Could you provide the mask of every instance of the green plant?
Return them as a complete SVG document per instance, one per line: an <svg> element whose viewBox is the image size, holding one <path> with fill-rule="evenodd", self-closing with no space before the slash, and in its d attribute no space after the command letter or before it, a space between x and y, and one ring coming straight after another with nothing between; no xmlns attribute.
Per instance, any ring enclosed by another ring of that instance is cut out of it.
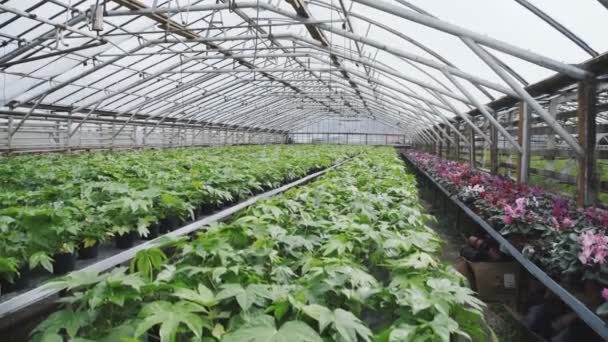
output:
<svg viewBox="0 0 608 342"><path fill-rule="evenodd" d="M56 282L53 286L72 289L71 295L64 298L66 317L71 317L71 312L87 312L86 329L55 317L41 324L31 337L35 340L59 332L90 340L155 339L166 342L188 340L219 341L399 341L413 339L447 342L458 334L466 340L483 338L487 332L482 313L483 305L465 285L465 280L452 268L441 264L437 258L441 242L438 236L424 225L429 219L418 202L414 177L406 174L400 161L391 149L376 149L367 152L318 180L270 199L261 201L236 215L230 222L213 225L190 241L174 244L168 257L155 248L137 254L129 270L122 268L105 275L83 274Z"/></svg>

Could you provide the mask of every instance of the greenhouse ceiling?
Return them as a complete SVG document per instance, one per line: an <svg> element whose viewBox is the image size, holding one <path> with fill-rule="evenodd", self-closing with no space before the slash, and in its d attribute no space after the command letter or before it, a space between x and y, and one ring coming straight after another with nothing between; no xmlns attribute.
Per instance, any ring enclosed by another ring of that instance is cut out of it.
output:
<svg viewBox="0 0 608 342"><path fill-rule="evenodd" d="M284 0L144 0L6 0L0 1L0 57L1 113L31 119L49 117L68 120L106 120L132 124L153 122L192 126L244 128L269 132L292 132L305 125L328 118L363 118L387 124L410 136L428 136L423 130L439 123L452 128L452 119L458 117L473 127L469 113L476 111L495 125L495 109L485 105L505 97L525 102L577 153L581 147L527 90L525 86L557 74L575 82L592 76L585 66L604 57L608 47L604 32L608 32L608 0L564 1L540 0L463 1L432 0Z"/></svg>

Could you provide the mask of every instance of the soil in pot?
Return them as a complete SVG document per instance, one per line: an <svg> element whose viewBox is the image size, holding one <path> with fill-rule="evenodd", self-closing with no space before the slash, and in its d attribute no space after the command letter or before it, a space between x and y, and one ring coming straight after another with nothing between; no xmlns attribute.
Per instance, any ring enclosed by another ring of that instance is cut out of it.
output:
<svg viewBox="0 0 608 342"><path fill-rule="evenodd" d="M147 236L143 236L141 237L145 240L151 240L157 238L160 234L160 230L161 228L159 223L155 223L148 227L149 232Z"/></svg>
<svg viewBox="0 0 608 342"><path fill-rule="evenodd" d="M53 256L53 274L58 275L65 274L75 269L76 257L76 253L58 253Z"/></svg>
<svg viewBox="0 0 608 342"><path fill-rule="evenodd" d="M133 231L128 232L122 235L116 235L114 238L116 247L119 249L125 249L133 247L134 243L137 238L137 233Z"/></svg>
<svg viewBox="0 0 608 342"><path fill-rule="evenodd" d="M86 247L85 248L84 243L79 246L78 251L78 259L79 259L83 260L96 258L98 256L99 246L99 242L96 242L94 245Z"/></svg>

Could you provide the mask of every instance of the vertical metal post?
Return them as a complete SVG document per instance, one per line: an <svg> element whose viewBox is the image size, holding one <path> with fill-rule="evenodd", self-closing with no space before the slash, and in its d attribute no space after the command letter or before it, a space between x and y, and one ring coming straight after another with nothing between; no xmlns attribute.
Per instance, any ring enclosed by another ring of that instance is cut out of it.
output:
<svg viewBox="0 0 608 342"><path fill-rule="evenodd" d="M577 203L579 207L593 204L597 196L597 179L595 154L596 140L596 87L594 78L590 78L579 82L578 87L578 124L577 122L579 143L584 148L584 155L579 160L578 190L577 199Z"/></svg>
<svg viewBox="0 0 608 342"><path fill-rule="evenodd" d="M133 129L132 134L132 138L133 146L137 146L137 126L135 125L133 125L132 128Z"/></svg>
<svg viewBox="0 0 608 342"><path fill-rule="evenodd" d="M368 145L368 135L369 134L365 133L365 145Z"/></svg>
<svg viewBox="0 0 608 342"><path fill-rule="evenodd" d="M115 122L112 122L111 129L111 135L112 133L111 141L111 145L110 150L112 150L114 146L115 138L115 133L116 127Z"/></svg>
<svg viewBox="0 0 608 342"><path fill-rule="evenodd" d="M527 184L529 180L530 152L530 142L531 138L530 133L530 116L528 104L525 102L520 102L518 108L518 142L522 148L522 151L519 155L517 166L517 182L520 184Z"/></svg>
<svg viewBox="0 0 608 342"><path fill-rule="evenodd" d="M14 121L13 116L9 116L8 119L8 133L7 131L8 137L8 142L7 140L8 150L10 151L12 146L13 134L12 135L13 129L13 124L14 126L13 119Z"/></svg>

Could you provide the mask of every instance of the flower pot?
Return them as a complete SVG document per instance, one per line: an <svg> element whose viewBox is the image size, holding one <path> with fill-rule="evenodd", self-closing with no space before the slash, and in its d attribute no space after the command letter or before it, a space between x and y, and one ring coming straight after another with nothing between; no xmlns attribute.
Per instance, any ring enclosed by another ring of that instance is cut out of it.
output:
<svg viewBox="0 0 608 342"><path fill-rule="evenodd" d="M588 279L583 280L583 288L585 293L584 298L586 303L588 303L592 306L597 306L604 302L604 300L601 295L603 287L599 282Z"/></svg>
<svg viewBox="0 0 608 342"><path fill-rule="evenodd" d="M115 241L115 246L119 249L125 249L133 247L135 241L137 237L137 233L133 231L128 232L122 235L116 235L114 239Z"/></svg>
<svg viewBox="0 0 608 342"><path fill-rule="evenodd" d="M75 269L76 257L75 253L58 253L53 256L53 274L58 275L65 274Z"/></svg>
<svg viewBox="0 0 608 342"><path fill-rule="evenodd" d="M170 216L161 220L161 231L167 232L172 231L176 229L180 226L181 222L181 220L176 216Z"/></svg>
<svg viewBox="0 0 608 342"><path fill-rule="evenodd" d="M98 255L99 246L99 242L97 242L93 245L85 248L83 243L79 245L78 252L78 259L79 259L83 260L96 258Z"/></svg>
<svg viewBox="0 0 608 342"><path fill-rule="evenodd" d="M199 208L197 213L197 217L199 218L203 216L209 215L215 211L215 209L213 205L211 204L202 204Z"/></svg>
<svg viewBox="0 0 608 342"><path fill-rule="evenodd" d="M148 227L149 232L147 236L143 236L141 237L145 240L151 240L157 238L160 234L160 225L159 223L155 223Z"/></svg>
<svg viewBox="0 0 608 342"><path fill-rule="evenodd" d="M1 278L0 283L1 293L4 294L16 291L19 291L28 287L30 279L31 272L28 265L24 265L19 268L19 275L13 278L13 282L8 282L10 281Z"/></svg>

